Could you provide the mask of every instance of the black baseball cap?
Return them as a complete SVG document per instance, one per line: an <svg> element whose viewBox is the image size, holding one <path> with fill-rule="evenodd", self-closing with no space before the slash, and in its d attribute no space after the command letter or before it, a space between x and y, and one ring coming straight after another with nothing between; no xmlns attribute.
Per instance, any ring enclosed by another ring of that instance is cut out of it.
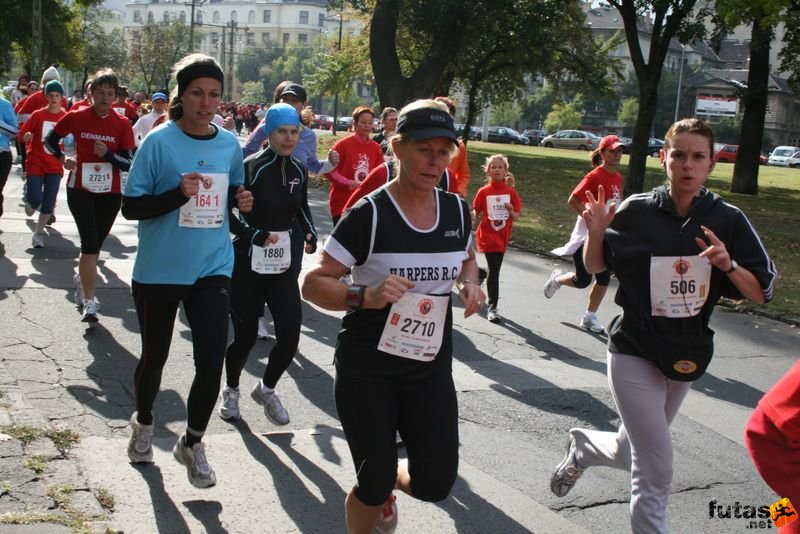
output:
<svg viewBox="0 0 800 534"><path fill-rule="evenodd" d="M400 115L397 125L397 133L405 134L418 141L441 137L456 141L457 137L455 133L453 120L449 113L439 108L420 108L412 110Z"/></svg>
<svg viewBox="0 0 800 534"><path fill-rule="evenodd" d="M302 104L307 101L307 94L305 88L298 84L288 84L283 90L280 95L281 98L285 95L290 94L298 98Z"/></svg>

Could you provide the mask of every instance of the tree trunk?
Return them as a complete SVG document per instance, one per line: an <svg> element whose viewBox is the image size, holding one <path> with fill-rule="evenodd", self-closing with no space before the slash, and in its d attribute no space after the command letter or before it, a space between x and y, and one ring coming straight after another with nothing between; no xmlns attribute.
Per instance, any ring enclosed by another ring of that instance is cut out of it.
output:
<svg viewBox="0 0 800 534"><path fill-rule="evenodd" d="M647 158L649 154L647 148L657 108L657 87L661 76L655 76L655 80L651 79L640 83L640 94L639 109L632 137L633 141L630 153L628 172L624 185L624 197L637 193L641 193L643 189Z"/></svg>
<svg viewBox="0 0 800 534"><path fill-rule="evenodd" d="M428 53L425 58L410 76L403 76L397 53L397 45L396 36L401 0L377 0L371 20L370 39L370 58L381 108L389 106L400 108L411 100L436 96L436 88L442 89L442 79L449 88L446 68L456 57L461 47L458 39L451 36L460 32L445 33L445 37L435 36ZM456 28L463 28L466 23L464 16L455 16L446 22Z"/></svg>
<svg viewBox="0 0 800 534"><path fill-rule="evenodd" d="M764 121L767 106L769 71L770 42L773 34L773 28L762 24L759 19L753 19L747 89L743 97L744 109L741 128L740 142L731 185L730 192L754 195L758 195L758 179L761 147L763 139Z"/></svg>

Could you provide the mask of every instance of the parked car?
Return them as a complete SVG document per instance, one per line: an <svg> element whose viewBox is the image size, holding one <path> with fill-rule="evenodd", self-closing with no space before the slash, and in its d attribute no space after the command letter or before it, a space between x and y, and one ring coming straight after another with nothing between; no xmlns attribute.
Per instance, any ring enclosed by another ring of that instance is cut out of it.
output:
<svg viewBox="0 0 800 534"><path fill-rule="evenodd" d="M788 166L789 161L796 152L800 151L800 147L788 146L778 146L773 150L768 159L768 165L784 166Z"/></svg>
<svg viewBox="0 0 800 534"><path fill-rule="evenodd" d="M622 144L623 155L624 154L630 154L633 141L631 138L619 136L619 140Z"/></svg>
<svg viewBox="0 0 800 534"><path fill-rule="evenodd" d="M653 157L658 157L661 151L664 147L664 141L656 138L650 138L648 141L648 154Z"/></svg>
<svg viewBox="0 0 800 534"><path fill-rule="evenodd" d="M337 131L349 131L352 125L353 119L351 116L343 116L338 118L336 128Z"/></svg>
<svg viewBox="0 0 800 534"><path fill-rule="evenodd" d="M729 163L735 163L737 158L738 150L738 145L722 145L722 147L717 150L714 155L714 159L716 162Z"/></svg>
<svg viewBox="0 0 800 534"><path fill-rule="evenodd" d="M547 136L546 131L542 130L532 129L528 129L522 132L522 136L527 138L530 146L539 146L542 139Z"/></svg>
<svg viewBox="0 0 800 534"><path fill-rule="evenodd" d="M594 134L590 132L579 130L562 130L547 136L542 139L540 145L549 148L565 148L583 150L594 150L599 144L600 139Z"/></svg>
<svg viewBox="0 0 800 534"><path fill-rule="evenodd" d="M792 168L800 168L800 151L796 151L788 161L788 166Z"/></svg>
<svg viewBox="0 0 800 534"><path fill-rule="evenodd" d="M333 119L331 116L323 115L314 115L314 119L311 126L313 128L323 129L326 130L330 130L333 123Z"/></svg>
<svg viewBox="0 0 800 534"><path fill-rule="evenodd" d="M488 128L488 141L490 142L528 145L528 139L512 128L493 126Z"/></svg>

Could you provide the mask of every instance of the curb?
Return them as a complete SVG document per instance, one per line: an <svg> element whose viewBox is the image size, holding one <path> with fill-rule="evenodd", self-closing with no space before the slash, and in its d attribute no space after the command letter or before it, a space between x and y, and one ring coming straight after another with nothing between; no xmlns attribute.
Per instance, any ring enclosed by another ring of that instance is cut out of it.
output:
<svg viewBox="0 0 800 534"><path fill-rule="evenodd" d="M104 523L108 515L98 501L88 484L76 460L58 448L46 433L55 429L27 399L16 380L8 371L5 365L0 360L0 533L37 534L45 531L53 534L115 532ZM37 435L22 439L12 432L13 428L38 430Z"/></svg>

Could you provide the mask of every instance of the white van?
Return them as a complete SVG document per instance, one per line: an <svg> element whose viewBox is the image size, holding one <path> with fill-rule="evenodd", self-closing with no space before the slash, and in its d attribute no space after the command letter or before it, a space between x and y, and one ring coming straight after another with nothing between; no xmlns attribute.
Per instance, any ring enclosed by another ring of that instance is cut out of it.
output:
<svg viewBox="0 0 800 534"><path fill-rule="evenodd" d="M778 146L773 150L768 159L768 165L781 166L785 167L789 165L789 161L795 152L800 151L800 147L790 146Z"/></svg>

